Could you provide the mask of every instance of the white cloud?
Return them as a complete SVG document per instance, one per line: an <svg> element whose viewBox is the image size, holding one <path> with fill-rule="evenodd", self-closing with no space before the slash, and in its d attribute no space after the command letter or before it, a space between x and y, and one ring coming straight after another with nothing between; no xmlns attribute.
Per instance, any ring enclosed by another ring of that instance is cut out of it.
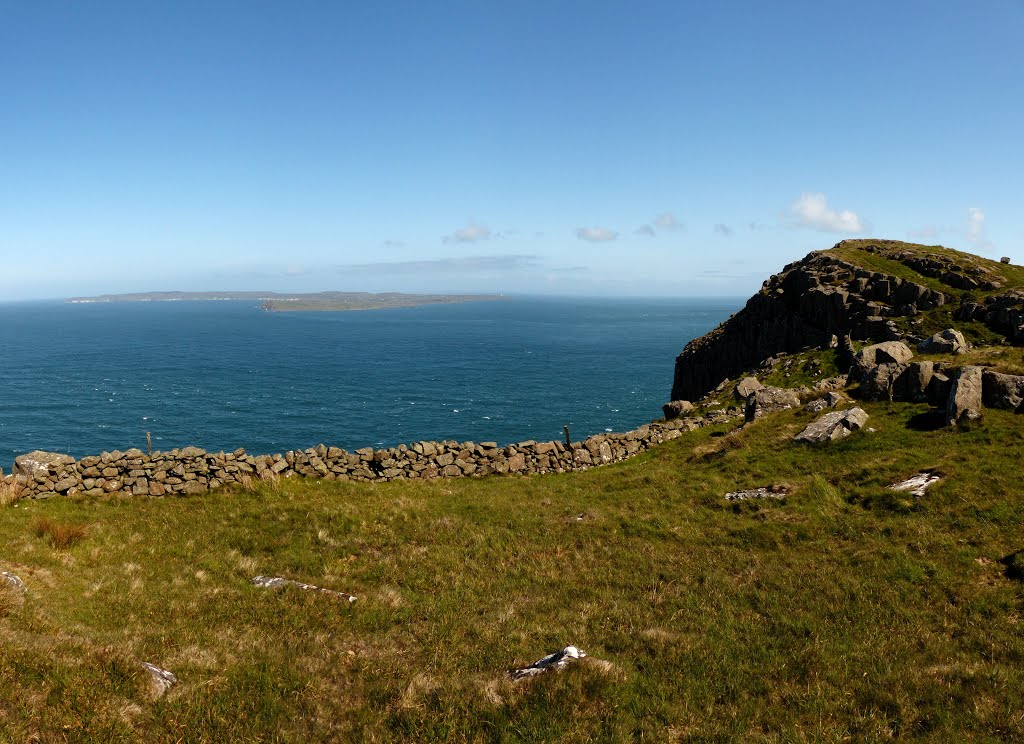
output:
<svg viewBox="0 0 1024 744"><path fill-rule="evenodd" d="M911 230L907 232L908 237L922 239L933 239L937 237L941 231L936 225L930 224L916 230Z"/></svg>
<svg viewBox="0 0 1024 744"><path fill-rule="evenodd" d="M635 234L648 236L649 237L655 237L656 234L654 228L649 224L645 224L635 230Z"/></svg>
<svg viewBox="0 0 1024 744"><path fill-rule="evenodd" d="M660 229L669 230L680 229L684 227L683 223L678 220L673 213L666 212L657 216L654 220L654 225Z"/></svg>
<svg viewBox="0 0 1024 744"><path fill-rule="evenodd" d="M575 234L579 239L591 242L606 242L613 241L618 237L618 233L610 229L599 227L582 227L577 229Z"/></svg>
<svg viewBox="0 0 1024 744"><path fill-rule="evenodd" d="M474 223L471 223L465 227L456 230L451 234L443 237L444 242L458 242L462 243L483 241L492 238L493 234L491 230L485 226Z"/></svg>
<svg viewBox="0 0 1024 744"><path fill-rule="evenodd" d="M804 193L791 205L791 214L797 218L797 226L815 229L820 231L856 234L865 232L865 225L860 216L849 210L837 211L828 206L826 195L819 193Z"/></svg>
<svg viewBox="0 0 1024 744"><path fill-rule="evenodd" d="M715 233L725 236L729 236L733 234L734 230L726 224L720 223L714 224L714 229Z"/></svg>
<svg viewBox="0 0 1024 744"><path fill-rule="evenodd" d="M986 216L983 209L975 207L971 207L967 209L968 215L968 225L966 234L966 238L968 242L984 247L992 247L986 236Z"/></svg>
<svg viewBox="0 0 1024 744"><path fill-rule="evenodd" d="M542 260L541 256L525 254L501 254L503 255L475 256L388 262L386 261L336 266L336 270L345 273L377 273L422 275L423 274L465 274L522 271L540 267Z"/></svg>

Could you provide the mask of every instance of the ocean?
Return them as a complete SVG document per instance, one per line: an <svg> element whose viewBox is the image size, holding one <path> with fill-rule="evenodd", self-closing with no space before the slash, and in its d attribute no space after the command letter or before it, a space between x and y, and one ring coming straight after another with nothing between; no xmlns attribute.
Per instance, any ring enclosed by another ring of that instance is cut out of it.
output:
<svg viewBox="0 0 1024 744"><path fill-rule="evenodd" d="M263 312L251 301L100 303L29 302L0 304L0 465L7 473L16 455L37 449L67 453L77 458L110 449L145 448L147 431L156 450L195 445L215 452L243 447L250 453L276 453L323 443L351 450L367 446L378 448L421 440L519 441L560 439L567 423L574 440L605 431L624 431L658 417L672 385L674 359L687 341L708 331L741 306L739 299L661 300L516 298L501 301L348 312Z"/></svg>

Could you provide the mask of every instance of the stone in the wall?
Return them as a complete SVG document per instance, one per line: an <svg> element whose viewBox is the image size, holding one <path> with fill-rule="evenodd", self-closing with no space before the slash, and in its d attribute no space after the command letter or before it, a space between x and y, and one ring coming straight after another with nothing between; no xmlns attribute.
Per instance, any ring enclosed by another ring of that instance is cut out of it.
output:
<svg viewBox="0 0 1024 744"><path fill-rule="evenodd" d="M56 471L61 467L75 463L74 458L64 454L38 450L16 457L13 470L14 474L21 474L30 479Z"/></svg>

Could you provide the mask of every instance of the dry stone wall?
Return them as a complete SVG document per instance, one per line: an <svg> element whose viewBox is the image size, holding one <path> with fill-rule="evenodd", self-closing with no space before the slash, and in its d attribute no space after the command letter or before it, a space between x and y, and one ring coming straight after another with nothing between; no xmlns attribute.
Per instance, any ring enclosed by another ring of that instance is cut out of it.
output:
<svg viewBox="0 0 1024 744"><path fill-rule="evenodd" d="M215 454L193 446L150 454L137 449L108 452L75 460L65 455L37 452L17 457L13 472L2 479L26 497L127 495L136 496L197 495L230 484L249 485L256 479L269 480L299 476L329 480L374 482L421 478L476 477L494 474L532 474L574 472L627 459L659 443L677 438L683 432L739 418L743 412L735 408L702 416L648 424L627 432L596 435L577 443L525 441L501 447L495 442L426 441L384 449L363 448L352 452L324 445L272 455L249 455L243 449Z"/></svg>

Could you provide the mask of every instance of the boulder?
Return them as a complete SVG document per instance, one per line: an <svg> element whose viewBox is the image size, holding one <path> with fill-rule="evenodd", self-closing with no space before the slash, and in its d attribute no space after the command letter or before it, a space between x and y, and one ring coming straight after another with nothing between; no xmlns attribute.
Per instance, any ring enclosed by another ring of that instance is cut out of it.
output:
<svg viewBox="0 0 1024 744"><path fill-rule="evenodd" d="M951 328L937 333L930 337L920 342L917 346L918 353L941 353L962 354L967 351L968 346L961 332Z"/></svg>
<svg viewBox="0 0 1024 744"><path fill-rule="evenodd" d="M801 432L795 436L793 441L803 443L816 444L834 441L844 438L854 431L862 428L868 419L868 415L862 408L855 407L842 411L834 411L825 414L809 425Z"/></svg>
<svg viewBox="0 0 1024 744"><path fill-rule="evenodd" d="M866 371L862 379L858 392L859 397L865 400L891 400L900 397L897 382L903 374L909 368L909 364L891 363L885 363L873 367Z"/></svg>
<svg viewBox="0 0 1024 744"><path fill-rule="evenodd" d="M819 413L829 408L835 407L844 400L844 396L836 392L830 392L822 398L816 399L804 406L804 410L815 413Z"/></svg>
<svg viewBox="0 0 1024 744"><path fill-rule="evenodd" d="M694 406L690 401L682 400L675 400L663 405L662 409L666 420L670 420L678 418L694 410Z"/></svg>
<svg viewBox="0 0 1024 744"><path fill-rule="evenodd" d="M763 388L764 386L756 377L748 376L741 380L734 388L734 395L737 400L744 401L755 391Z"/></svg>
<svg viewBox="0 0 1024 744"><path fill-rule="evenodd" d="M51 471L55 472L62 466L71 464L75 462L74 458L65 454L36 450L16 457L13 469L14 474L21 474L33 479L36 475L44 475Z"/></svg>
<svg viewBox="0 0 1024 744"><path fill-rule="evenodd" d="M983 368L979 366L966 366L959 369L952 380L946 407L946 424L956 424L969 420L981 418L983 379Z"/></svg>
<svg viewBox="0 0 1024 744"><path fill-rule="evenodd" d="M1024 376L1019 376L1000 373L985 369L982 375L982 401L985 406L1016 411L1021 411L1024 403Z"/></svg>
<svg viewBox="0 0 1024 744"><path fill-rule="evenodd" d="M914 402L924 402L929 400L929 389L934 373L934 363L929 361L917 361L909 364L900 379L900 389L897 394L899 398Z"/></svg>
<svg viewBox="0 0 1024 744"><path fill-rule="evenodd" d="M913 356L912 350L904 343L900 341L887 341L862 348L855 356L856 363L863 371L881 364L902 364L910 361Z"/></svg>
<svg viewBox="0 0 1024 744"><path fill-rule="evenodd" d="M766 386L751 393L746 400L745 411L745 420L749 422L758 418L769 412L785 410L791 408L799 407L800 400L797 394L791 390Z"/></svg>

